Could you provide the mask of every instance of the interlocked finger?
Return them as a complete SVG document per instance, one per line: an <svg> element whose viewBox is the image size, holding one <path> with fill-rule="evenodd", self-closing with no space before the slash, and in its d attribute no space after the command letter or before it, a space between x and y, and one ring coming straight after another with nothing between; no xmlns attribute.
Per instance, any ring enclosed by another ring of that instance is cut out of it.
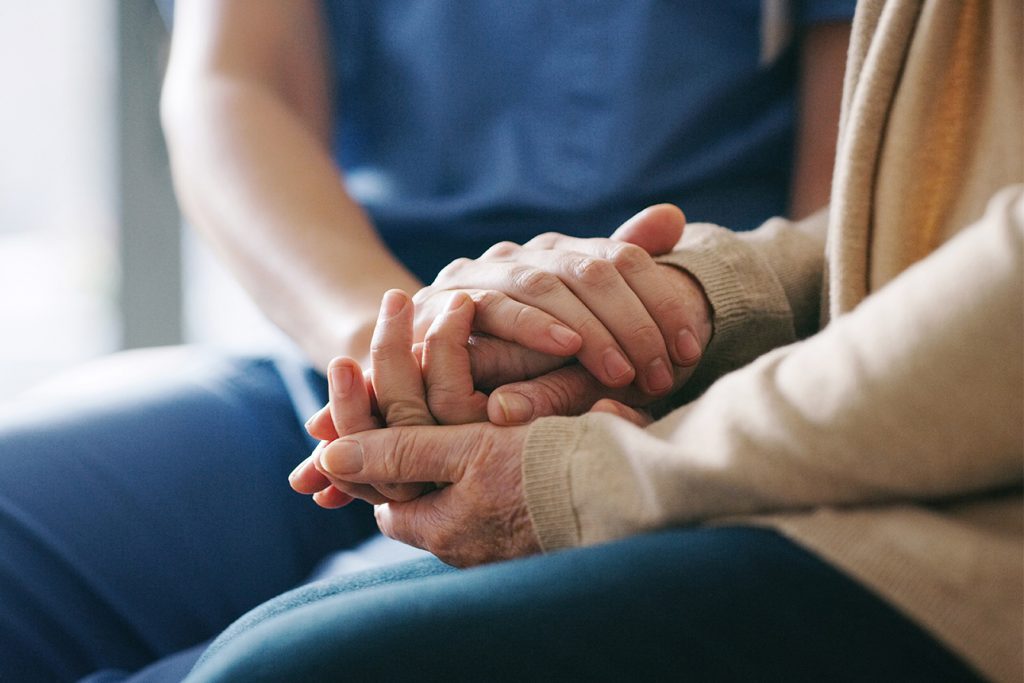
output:
<svg viewBox="0 0 1024 683"><path fill-rule="evenodd" d="M439 424L461 424L487 420L487 396L475 389L469 354L468 343L474 318L474 303L466 293L455 292L445 312L435 320L428 332L424 343L422 363L427 392L427 401L432 414Z"/></svg>
<svg viewBox="0 0 1024 683"><path fill-rule="evenodd" d="M606 260L613 265L642 304L658 328L672 361L677 365L686 365L691 353L690 347L682 344L681 335L685 329L692 329L693 321L688 320L685 307L680 300L680 294L665 269L669 267L660 265L640 247L611 239L584 239L551 233L537 237L536 245L548 245L544 248L573 251ZM535 243L531 240L523 248L533 248Z"/></svg>
<svg viewBox="0 0 1024 683"><path fill-rule="evenodd" d="M558 273L562 273L569 280L574 275L566 272L564 254L520 249L511 261L468 261L458 268L448 268L440 274L435 282L434 287L453 289L479 289L500 291L514 300L540 309L566 325L581 336L582 344L576 355L580 362L607 386L623 386L633 382L635 371L616 339L604 324L563 280ZM585 276L589 282L595 273L591 272ZM605 309L610 302L604 302ZM622 288L628 289L623 282Z"/></svg>

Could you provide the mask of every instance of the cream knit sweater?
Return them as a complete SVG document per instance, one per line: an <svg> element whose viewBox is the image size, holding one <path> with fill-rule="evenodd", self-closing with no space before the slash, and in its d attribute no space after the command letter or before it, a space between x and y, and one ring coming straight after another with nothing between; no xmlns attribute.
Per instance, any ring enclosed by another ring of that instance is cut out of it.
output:
<svg viewBox="0 0 1024 683"><path fill-rule="evenodd" d="M709 523L770 525L855 578L926 629L988 678L1019 682L1024 674L1024 503L1024 185L1024 139L1024 11L1020 0L863 0L857 10L850 50L830 210L797 224L774 218L753 233L735 234L713 225L690 225L676 251L664 259L700 279L714 310L714 335L698 372L685 392L700 397L643 430L607 414L538 420L531 429L524 454L524 491L540 542L546 550L596 543L664 526Z"/></svg>

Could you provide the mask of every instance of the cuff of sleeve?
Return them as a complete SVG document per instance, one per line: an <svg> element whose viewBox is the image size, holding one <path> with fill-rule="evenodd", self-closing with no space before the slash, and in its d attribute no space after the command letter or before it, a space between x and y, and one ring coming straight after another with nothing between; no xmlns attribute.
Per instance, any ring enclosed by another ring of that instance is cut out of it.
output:
<svg viewBox="0 0 1024 683"><path fill-rule="evenodd" d="M749 362L770 349L796 341L792 317L785 291L779 279L751 247L730 230L711 224L693 224L687 226L683 241L677 250L656 258L657 262L677 267L689 273L700 282L711 305L713 329L712 336L697 370L684 389L684 399L689 400L697 396L719 377Z"/></svg>
<svg viewBox="0 0 1024 683"><path fill-rule="evenodd" d="M546 552L580 545L580 532L577 517L572 502L570 474L570 458L584 432L583 419L567 417L551 417L537 420L531 426L524 446L522 471L524 496L535 533L542 549Z"/></svg>

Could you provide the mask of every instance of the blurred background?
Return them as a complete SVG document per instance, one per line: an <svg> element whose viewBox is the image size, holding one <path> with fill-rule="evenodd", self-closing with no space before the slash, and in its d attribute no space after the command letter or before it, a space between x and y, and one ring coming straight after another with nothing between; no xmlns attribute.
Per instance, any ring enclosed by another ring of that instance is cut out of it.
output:
<svg viewBox="0 0 1024 683"><path fill-rule="evenodd" d="M183 228L174 198L158 115L159 91L169 40L166 23L154 3L144 0L35 0L0 3L0 162L0 401L15 398L18 392L70 367L116 350L191 342L211 343L243 350L257 350L278 342L279 336L191 234Z"/></svg>

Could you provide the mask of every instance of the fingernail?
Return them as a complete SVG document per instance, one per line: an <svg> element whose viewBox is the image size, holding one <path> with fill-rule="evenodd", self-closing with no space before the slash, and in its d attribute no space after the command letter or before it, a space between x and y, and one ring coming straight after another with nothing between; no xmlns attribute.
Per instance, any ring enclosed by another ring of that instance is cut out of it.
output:
<svg viewBox="0 0 1024 683"><path fill-rule="evenodd" d="M676 345L676 350L682 364L686 365L691 364L697 360L702 352L700 344L693 333L689 328L685 328L677 334Z"/></svg>
<svg viewBox="0 0 1024 683"><path fill-rule="evenodd" d="M338 440L325 447L320 457L321 465L329 472L337 476L349 475L359 472L363 466L363 452L360 442L349 440Z"/></svg>
<svg viewBox="0 0 1024 683"><path fill-rule="evenodd" d="M633 368L623 355L614 349L610 349L605 352L603 359L605 369L611 379L616 380L620 379L634 372Z"/></svg>
<svg viewBox="0 0 1024 683"><path fill-rule="evenodd" d="M326 406L317 411L311 416L307 420L304 424L304 428L308 431L310 426L324 410Z"/></svg>
<svg viewBox="0 0 1024 683"><path fill-rule="evenodd" d="M330 370L331 386L334 392L341 394L346 394L351 391L354 373L351 367L346 364L332 367Z"/></svg>
<svg viewBox="0 0 1024 683"><path fill-rule="evenodd" d="M306 464L308 459L300 462L292 471L288 476L288 480L291 481L296 477L299 472ZM318 452L320 452L328 442L323 440L321 440L312 452L312 462L316 462Z"/></svg>
<svg viewBox="0 0 1024 683"><path fill-rule="evenodd" d="M394 290L390 290L384 294L381 310L382 317L390 318L402 311L405 305L405 298L402 292Z"/></svg>
<svg viewBox="0 0 1024 683"><path fill-rule="evenodd" d="M652 362L648 367L646 374L648 390L653 393L660 393L666 391L671 387L673 380L672 375L667 365L664 360L659 358Z"/></svg>
<svg viewBox="0 0 1024 683"><path fill-rule="evenodd" d="M533 405L528 399L520 394L509 392L496 393L498 402L507 423L512 424L520 424L528 422L533 417Z"/></svg>
<svg viewBox="0 0 1024 683"><path fill-rule="evenodd" d="M563 325L557 324L552 324L549 328L549 334L554 341L563 347L568 348L574 345L579 339L579 335L571 329Z"/></svg>

